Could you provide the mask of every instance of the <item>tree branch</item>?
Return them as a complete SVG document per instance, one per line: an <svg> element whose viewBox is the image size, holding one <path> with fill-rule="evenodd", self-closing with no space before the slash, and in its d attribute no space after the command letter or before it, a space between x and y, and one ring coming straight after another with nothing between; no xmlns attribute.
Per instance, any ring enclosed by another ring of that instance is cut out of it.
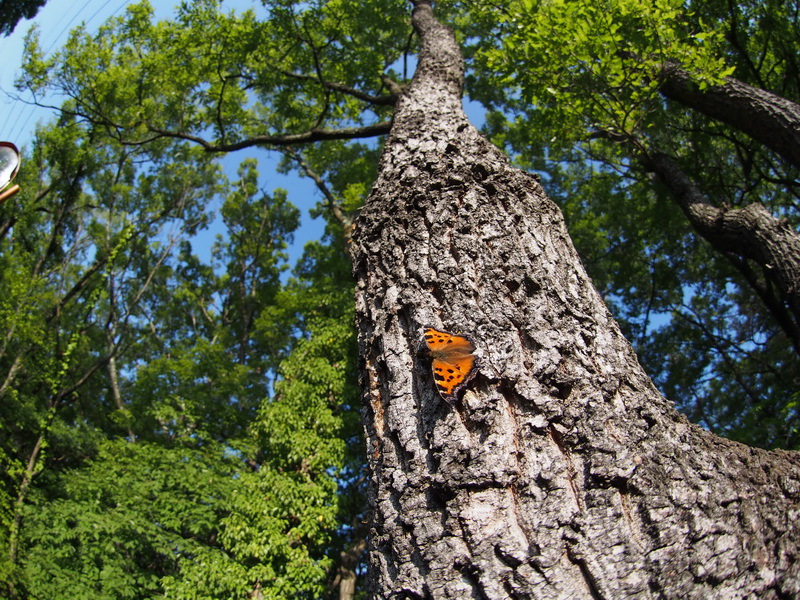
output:
<svg viewBox="0 0 800 600"><path fill-rule="evenodd" d="M743 208L716 207L709 202L679 166L669 157L659 151L641 155L641 160L649 170L655 173L671 192L673 196L695 230L728 258L732 265L741 272L741 267L737 261L730 261L731 255L753 261L761 267L765 275L775 286L781 298L793 316L790 327L779 310L777 314L770 304L766 304L793 344L796 351L800 353L800 252L800 236L786 223L776 218L760 204L753 203ZM754 288L760 296L761 285ZM752 283L747 273L743 273L747 281Z"/></svg>
<svg viewBox="0 0 800 600"><path fill-rule="evenodd" d="M314 181L317 187L325 198L327 207L331 212L338 223L342 226L346 242L349 241L352 232L353 218L345 213L342 209L338 200L322 178L317 172L313 170L300 153L291 148L286 148L281 150L286 156L293 160L302 168L304 173Z"/></svg>
<svg viewBox="0 0 800 600"><path fill-rule="evenodd" d="M329 90L343 93L373 105L382 106L393 106L396 102L402 88L397 84L387 77L382 78L383 83L389 88L391 94L381 96L370 94L340 83L326 81L318 77L312 75L282 71L281 72L284 76L305 81L315 81L322 87ZM386 78L393 82L394 86L387 85Z"/></svg>
<svg viewBox="0 0 800 600"><path fill-rule="evenodd" d="M230 152L256 146L287 146L295 144L332 140L353 139L372 137L387 134L391 127L391 122L383 122L361 127L337 129L313 129L299 134L271 135L261 135L252 137L232 143L213 143L192 134L171 131L151 126L147 128L159 137L181 139L197 143L209 152ZM139 142L121 141L129 145L141 145L149 142L156 138L150 138Z"/></svg>
<svg viewBox="0 0 800 600"><path fill-rule="evenodd" d="M663 80L660 90L664 96L741 131L781 156L794 165L800 167L800 106L794 102L765 90L751 86L734 78L727 77L724 84L709 86L702 90L692 79L690 74L673 61L667 65L662 73Z"/></svg>

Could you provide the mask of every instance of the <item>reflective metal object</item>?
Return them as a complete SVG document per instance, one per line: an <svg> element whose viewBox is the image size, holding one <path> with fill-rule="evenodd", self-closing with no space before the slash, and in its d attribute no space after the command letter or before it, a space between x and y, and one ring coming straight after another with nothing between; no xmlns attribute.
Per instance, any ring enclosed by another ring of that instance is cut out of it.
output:
<svg viewBox="0 0 800 600"><path fill-rule="evenodd" d="M9 184L16 174L20 165L20 156L15 144L8 142L0 142L0 188L4 188Z"/></svg>
<svg viewBox="0 0 800 600"><path fill-rule="evenodd" d="M14 144L10 142L0 142L0 203L16 194L19 190L19 186L15 185L7 189L5 189L11 182L18 172L21 161L20 155L18 150Z"/></svg>

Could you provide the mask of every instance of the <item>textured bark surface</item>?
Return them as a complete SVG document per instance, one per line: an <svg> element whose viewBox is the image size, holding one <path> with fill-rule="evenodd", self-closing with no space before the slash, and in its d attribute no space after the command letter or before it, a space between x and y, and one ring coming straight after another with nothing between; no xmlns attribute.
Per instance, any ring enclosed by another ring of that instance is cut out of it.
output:
<svg viewBox="0 0 800 600"><path fill-rule="evenodd" d="M800 568L797 554L800 508L800 459L797 454L756 450L713 436L690 424L655 390L581 266L559 212L534 178L516 169L470 125L461 108L462 62L453 35L437 23L427 3L417 1L412 20L423 44L415 79L400 97L374 189L357 223L352 244L364 396L364 417L371 474L370 595L376 598L787 598L800 596ZM477 344L481 362L478 375L453 408L436 391L429 367L416 355L424 325L469 334Z"/></svg>

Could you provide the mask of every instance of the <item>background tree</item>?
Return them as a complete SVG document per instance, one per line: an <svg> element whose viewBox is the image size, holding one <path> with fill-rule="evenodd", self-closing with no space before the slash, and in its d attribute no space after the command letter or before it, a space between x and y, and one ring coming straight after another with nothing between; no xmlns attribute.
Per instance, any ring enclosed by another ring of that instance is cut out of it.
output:
<svg viewBox="0 0 800 600"><path fill-rule="evenodd" d="M5 597L151 597L154 593L193 598L198 588L223 598L259 592L264 598L324 594L335 577L340 553L352 543L336 522L355 519L352 506L340 507L337 493L356 485L351 457L346 457L344 439L358 437L351 411L356 397L352 325L341 323L342 299L353 297L349 283L330 268L344 259L312 248L296 278L284 281L287 244L298 223L298 213L280 189L270 196L257 189L254 161L243 162L239 180L228 185L211 159L199 148L171 141L126 148L67 117L55 128L43 129L21 175L26 186L17 201L2 206L3 308L4 327L2 405L2 578ZM208 222L207 202L225 190L222 214L227 236L213 248L211 265L194 256L187 238Z"/></svg>

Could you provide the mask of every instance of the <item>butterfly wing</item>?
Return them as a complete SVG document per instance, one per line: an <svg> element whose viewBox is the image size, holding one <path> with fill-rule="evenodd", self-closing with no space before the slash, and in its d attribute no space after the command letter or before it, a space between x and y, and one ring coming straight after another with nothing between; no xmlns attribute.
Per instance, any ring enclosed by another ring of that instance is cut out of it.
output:
<svg viewBox="0 0 800 600"><path fill-rule="evenodd" d="M432 366L434 381L443 399L449 402L454 402L459 391L469 383L476 373L476 358L474 354L475 348L474 344L468 336L448 333L431 328L426 328L424 334L424 340L432 359Z"/></svg>

